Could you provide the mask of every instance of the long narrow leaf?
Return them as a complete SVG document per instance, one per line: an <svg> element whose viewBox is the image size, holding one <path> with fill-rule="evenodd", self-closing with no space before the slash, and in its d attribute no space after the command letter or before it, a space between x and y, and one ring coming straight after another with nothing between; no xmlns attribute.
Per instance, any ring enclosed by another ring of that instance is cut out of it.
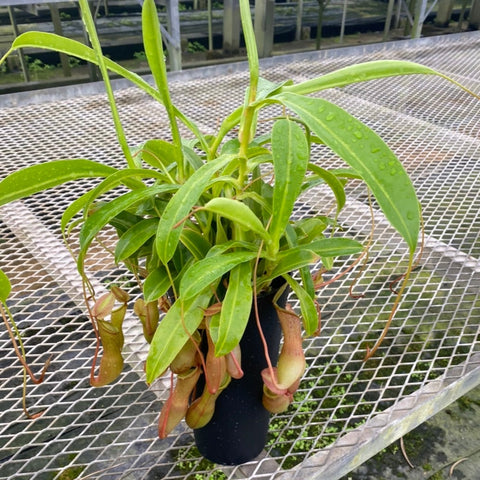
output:
<svg viewBox="0 0 480 480"><path fill-rule="evenodd" d="M199 294L188 302L183 302L177 301L169 310L158 326L150 346L146 362L146 377L147 383L151 383L159 376L163 374L183 346L200 324L204 315L204 311L207 307L212 295L210 291Z"/></svg>
<svg viewBox="0 0 480 480"><path fill-rule="evenodd" d="M171 286L169 277L166 270L162 265L160 267L152 271L147 277L143 285L143 293L145 302L147 303L158 300L162 296L164 295Z"/></svg>
<svg viewBox="0 0 480 480"><path fill-rule="evenodd" d="M165 264L172 258L179 241L183 226L178 223L185 219L202 194L214 174L232 160L233 156L229 155L227 156L221 156L214 160L205 164L192 175L179 189L167 205L158 226L156 241L156 247L160 260Z"/></svg>
<svg viewBox="0 0 480 480"><path fill-rule="evenodd" d="M291 248L284 253L278 254L278 263L269 277L270 279L293 271L312 264L319 260L320 257L335 257L355 254L361 252L363 248L362 244L352 239L339 237L341 238L326 238L314 241L306 244Z"/></svg>
<svg viewBox="0 0 480 480"><path fill-rule="evenodd" d="M146 142L141 149L142 159L147 163L155 168L157 168L168 174L168 166L173 163L177 162L181 159L181 155L177 148L172 143L159 139L153 139Z"/></svg>
<svg viewBox="0 0 480 480"><path fill-rule="evenodd" d="M59 160L30 166L12 173L0 182L0 205L2 205L63 184L70 181L85 178L106 177L117 171L115 168L107 166L103 164L84 159L70 159L66 160Z"/></svg>
<svg viewBox="0 0 480 480"><path fill-rule="evenodd" d="M155 4L152 0L145 0L143 4L142 13L142 32L145 51L150 69L158 89L164 100L169 100L169 94L167 84L165 57L163 49L163 44L157 10Z"/></svg>
<svg viewBox="0 0 480 480"><path fill-rule="evenodd" d="M325 182L330 188L334 194L336 199L337 205L337 217L345 204L346 200L345 190L342 183L335 174L314 164L309 164L309 170L313 172Z"/></svg>
<svg viewBox="0 0 480 480"><path fill-rule="evenodd" d="M197 260L199 260L205 257L210 249L211 249L211 245L206 238L196 231L189 228L184 228L181 233L180 240L183 244Z"/></svg>
<svg viewBox="0 0 480 480"><path fill-rule="evenodd" d="M373 193L380 207L389 221L405 240L412 252L416 249L420 225L420 215L419 204L411 181L399 160L379 136L364 124L339 107L321 98L308 98L293 94L285 93L278 97L283 104L295 112L322 141L359 173Z"/></svg>
<svg viewBox="0 0 480 480"><path fill-rule="evenodd" d="M160 180L164 180L164 176L154 170L142 169L125 169L117 171L110 175L101 182L93 189L89 191L71 203L65 210L62 216L61 223L61 228L64 232L66 227L73 217L83 209L88 209L89 204L93 202L100 196L105 193L122 184L128 185L132 189L145 188L145 184L138 178L156 178Z"/></svg>
<svg viewBox="0 0 480 480"><path fill-rule="evenodd" d="M115 252L115 260L117 263L131 256L145 244L156 232L159 219L157 218L147 218L135 224L121 236L116 245Z"/></svg>
<svg viewBox="0 0 480 480"><path fill-rule="evenodd" d="M304 247L310 249L318 255L324 257L336 257L356 254L362 251L365 247L359 242L350 238L336 237L331 238L325 238L314 241L308 244L302 245L302 249Z"/></svg>
<svg viewBox="0 0 480 480"><path fill-rule="evenodd" d="M195 263L186 271L180 283L179 297L185 301L188 300L212 284L236 266L242 263L252 260L256 256L256 252L233 252L206 258Z"/></svg>
<svg viewBox="0 0 480 480"><path fill-rule="evenodd" d="M289 220L296 200L300 192L302 183L304 179L309 159L309 147L304 132L300 126L292 121L283 119L276 122L272 130L272 149L275 181L273 191L273 215L269 230L274 245L278 249L279 240L282 235Z"/></svg>
<svg viewBox="0 0 480 480"><path fill-rule="evenodd" d="M109 106L112 119L114 125L118 143L121 148L129 168L135 168L135 161L130 150L122 123L120 119L119 113L108 70L103 53L90 4L88 0L78 0L79 6L79 12L89 40L92 47L95 52L98 64Z"/></svg>
<svg viewBox="0 0 480 480"><path fill-rule="evenodd" d="M158 194L174 191L178 187L170 185L161 185L148 187L130 192L119 197L104 205L95 212L85 221L79 234L80 250L77 261L79 270L83 270L83 261L90 245L94 238L104 226L118 214L139 202L153 197Z"/></svg>
<svg viewBox="0 0 480 480"><path fill-rule="evenodd" d="M216 356L220 356L228 354L239 342L242 337L250 316L253 295L253 291L251 279L252 273L252 266L251 262L246 262L238 265L232 269L229 278L227 291L223 301L217 330L218 335L215 341L215 352Z"/></svg>
<svg viewBox="0 0 480 480"><path fill-rule="evenodd" d="M270 280L277 277L310 265L319 260L319 256L307 248L296 247L296 248L287 251L285 254L279 255L278 262L269 277Z"/></svg>
<svg viewBox="0 0 480 480"><path fill-rule="evenodd" d="M395 76L404 75L420 74L425 75L437 75L457 85L466 90L464 87L443 74L423 65L412 62L395 60L381 60L351 65L326 74L317 78L294 85L287 85L282 88L282 92L294 93L303 95L319 91L330 88L341 87L351 84Z"/></svg>
<svg viewBox="0 0 480 480"><path fill-rule="evenodd" d="M317 332L319 325L319 319L317 309L313 299L301 285L289 275L285 275L283 276L295 294L299 301L302 315L302 319L305 331L306 331L307 335L312 335Z"/></svg>
<svg viewBox="0 0 480 480"><path fill-rule="evenodd" d="M168 86L167 75L161 30L156 7L154 0L144 0L142 10L142 32L144 48L149 65L158 90L161 96L168 115L172 136L180 161L176 162L181 179L183 175L183 163L181 147L181 138L175 116L175 110L172 104Z"/></svg>
<svg viewBox="0 0 480 480"><path fill-rule="evenodd" d="M78 41L74 40L55 34L46 32L30 31L21 34L14 40L11 47L12 51L21 48L40 48L54 51L76 57L94 64L98 66L98 61L93 49ZM115 62L105 57L105 63L108 69L116 73L138 85L143 89L148 85L151 92L151 86L137 74L131 72Z"/></svg>
<svg viewBox="0 0 480 480"><path fill-rule="evenodd" d="M6 303L8 297L9 297L11 290L11 284L6 274L0 268L0 302L5 303Z"/></svg>
<svg viewBox="0 0 480 480"><path fill-rule="evenodd" d="M248 231L252 231L258 234L268 242L272 239L259 219L248 206L241 202L230 198L217 197L209 201L204 207L205 210L215 213L225 218L232 220L235 224Z"/></svg>

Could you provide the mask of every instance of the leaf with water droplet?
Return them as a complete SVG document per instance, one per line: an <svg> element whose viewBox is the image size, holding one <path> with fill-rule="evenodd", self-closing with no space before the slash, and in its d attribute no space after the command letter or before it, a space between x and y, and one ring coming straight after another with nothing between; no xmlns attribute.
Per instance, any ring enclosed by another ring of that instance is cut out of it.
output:
<svg viewBox="0 0 480 480"><path fill-rule="evenodd" d="M418 74L439 75L451 81L449 78L430 68L416 63L396 60L382 60L378 61L359 63L342 68L313 79L294 85L283 87L282 92L294 93L304 95L326 89L340 87L356 83L382 78L403 75Z"/></svg>
<svg viewBox="0 0 480 480"><path fill-rule="evenodd" d="M383 140L372 130L364 124L339 107L321 98L306 98L302 96L290 93L284 93L276 96L286 107L295 112L314 134L318 137L357 172L363 179L374 195L380 207L391 224L408 243L411 253L416 249L420 227L420 215L419 204L411 181L403 166ZM338 127L348 123L353 126L355 131L362 132L362 137L358 138L354 135L345 135L345 130ZM318 115L318 109L323 106L329 115ZM373 149L378 154L374 156L370 155ZM366 148L359 148L362 144ZM406 212L411 212L409 217ZM395 174L389 174L394 170Z"/></svg>
<svg viewBox="0 0 480 480"><path fill-rule="evenodd" d="M363 138L363 134L359 130L355 130L353 133L354 135L357 139L361 139Z"/></svg>

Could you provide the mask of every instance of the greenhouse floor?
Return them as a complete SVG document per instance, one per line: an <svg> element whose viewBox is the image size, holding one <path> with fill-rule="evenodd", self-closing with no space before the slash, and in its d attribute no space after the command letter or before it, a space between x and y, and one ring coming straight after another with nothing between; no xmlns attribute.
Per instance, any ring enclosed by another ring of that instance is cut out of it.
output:
<svg viewBox="0 0 480 480"><path fill-rule="evenodd" d="M383 450L347 475L341 480L441 480L454 479L477 480L480 472L480 387L476 387L465 395L407 434L402 438Z"/></svg>
<svg viewBox="0 0 480 480"><path fill-rule="evenodd" d="M9 304L24 335L29 359L37 371L51 354L53 358L45 383L28 388L28 406L31 412L45 411L37 420L26 420L21 407L22 374L5 331L0 331L0 478L15 480L80 479L111 480L230 479L333 480L362 474L360 465L410 432L480 385L480 102L457 87L436 76L408 76L359 84L324 92L324 97L345 108L380 134L400 158L411 175L423 207L425 226L424 248L387 338L373 358L363 363L366 345L372 345L382 330L395 296L388 286L406 270L408 248L375 210L375 231L368 265L321 290L322 331L319 337L304 339L309 367L289 412L272 417L268 444L260 458L238 467L220 467L203 460L194 447L192 433L181 425L166 441L157 439L158 413L169 392L163 379L148 388L142 375L146 349L139 326L133 316L126 319L126 369L117 383L95 390L87 384L95 341L83 305L82 287L73 260L62 242L59 227L62 209L85 190L87 184L69 185L0 209L0 266L11 278L13 289ZM0 96L0 177L24 165L62 158L90 158L113 166L123 164L101 84L86 85ZM392 59L416 61L437 69L479 94L480 88L480 31L461 34L276 57L262 62L263 76L272 81L300 81L361 61ZM186 115L198 121L205 134L215 129L221 116L239 106L248 77L244 62L174 73L170 76L173 101ZM116 82L118 104L131 146L152 137L163 138L167 131L166 114L145 95L123 81ZM351 202L339 219L344 231L367 239L372 225L366 189L355 183L347 188ZM88 259L88 271L98 294L112 281L137 295L129 275L114 265L98 247ZM331 196L321 188L301 201L295 215L323 214L331 207ZM342 167L340 160L320 144L312 153L314 161L327 168ZM466 460L454 468L453 475L467 465ZM353 283L355 296L348 294ZM109 244L108 232L102 242ZM476 400L468 406L477 409Z"/></svg>

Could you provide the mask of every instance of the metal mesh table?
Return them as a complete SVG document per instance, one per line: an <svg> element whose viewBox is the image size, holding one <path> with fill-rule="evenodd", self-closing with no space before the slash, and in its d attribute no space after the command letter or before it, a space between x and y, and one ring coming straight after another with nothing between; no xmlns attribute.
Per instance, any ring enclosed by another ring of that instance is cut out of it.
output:
<svg viewBox="0 0 480 480"><path fill-rule="evenodd" d="M30 410L46 412L34 421L24 418L21 405L22 375L5 330L0 331L0 478L19 480L70 479L274 479L321 479L335 480L480 383L480 192L480 103L440 78L416 76L382 80L323 93L371 126L388 142L411 174L422 203L425 222L425 248L388 336L373 359L363 363L366 345L372 345L382 329L394 297L388 285L406 269L407 248L376 211L376 230L367 267L328 286L318 296L322 307L322 331L319 337L305 340L309 368L289 412L272 417L268 444L260 459L238 467L216 467L200 457L193 444L193 434L181 425L166 441L157 439L157 415L169 392L163 380L147 388L142 371L146 352L139 326L133 317L126 320L128 346L125 371L116 383L97 390L87 384L95 341L82 305L81 285L73 261L60 240L59 216L69 201L82 193L86 184L71 184L0 210L0 266L10 277L14 286L10 306L24 335L30 361L38 370L50 355L54 356L45 383L29 387L28 400ZM93 85L45 93L0 97L1 176L23 165L61 158L90 158L116 166L122 161L101 87ZM480 93L480 33L472 33L267 59L262 65L263 75L273 81L306 79L356 62L386 58L417 61L440 70ZM222 114L235 108L248 79L244 63L172 74L172 97L179 108L199 122L206 133L216 127ZM117 97L130 144L166 135L167 122L164 112L139 91L119 81ZM355 182L347 190L352 202L339 219L345 231L368 238L371 223L367 192ZM98 292L112 281L138 294L126 272L105 260L100 247L91 254L87 265ZM331 197L320 189L298 204L296 215L327 211ZM318 146L314 158L326 166L341 166L341 162L328 150Z"/></svg>

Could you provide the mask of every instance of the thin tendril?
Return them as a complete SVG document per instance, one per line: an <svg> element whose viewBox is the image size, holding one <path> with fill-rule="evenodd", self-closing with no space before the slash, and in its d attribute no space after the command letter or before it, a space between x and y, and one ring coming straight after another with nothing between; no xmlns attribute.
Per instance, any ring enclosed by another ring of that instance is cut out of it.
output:
<svg viewBox="0 0 480 480"><path fill-rule="evenodd" d="M371 229L367 244L365 247L365 257L363 261L359 271L356 275L351 284L349 288L349 294L352 298L356 299L361 298L365 295L362 294L356 295L353 293L353 289L365 268L369 258L369 252L373 239L374 232L375 228L375 222L370 189L367 189L368 200L371 217Z"/></svg>
<svg viewBox="0 0 480 480"><path fill-rule="evenodd" d="M415 261L412 267L412 270L415 270L419 265L423 256L425 244L425 233L423 217L420 213L421 229L422 235L421 239L420 250L416 260ZM399 282L405 275L404 273L396 278L391 282L389 287L392 292L393 293L397 294L398 292L393 288L395 284Z"/></svg>
<svg viewBox="0 0 480 480"><path fill-rule="evenodd" d="M389 317L380 337L379 338L371 350L367 345L367 352L364 358L364 362L365 361L372 357L378 349L385 338L388 332L390 326L392 322L400 301L402 295L410 276L412 270L413 264L413 256L411 256L409 261L409 265L400 289L396 296L395 301L392 307Z"/></svg>

